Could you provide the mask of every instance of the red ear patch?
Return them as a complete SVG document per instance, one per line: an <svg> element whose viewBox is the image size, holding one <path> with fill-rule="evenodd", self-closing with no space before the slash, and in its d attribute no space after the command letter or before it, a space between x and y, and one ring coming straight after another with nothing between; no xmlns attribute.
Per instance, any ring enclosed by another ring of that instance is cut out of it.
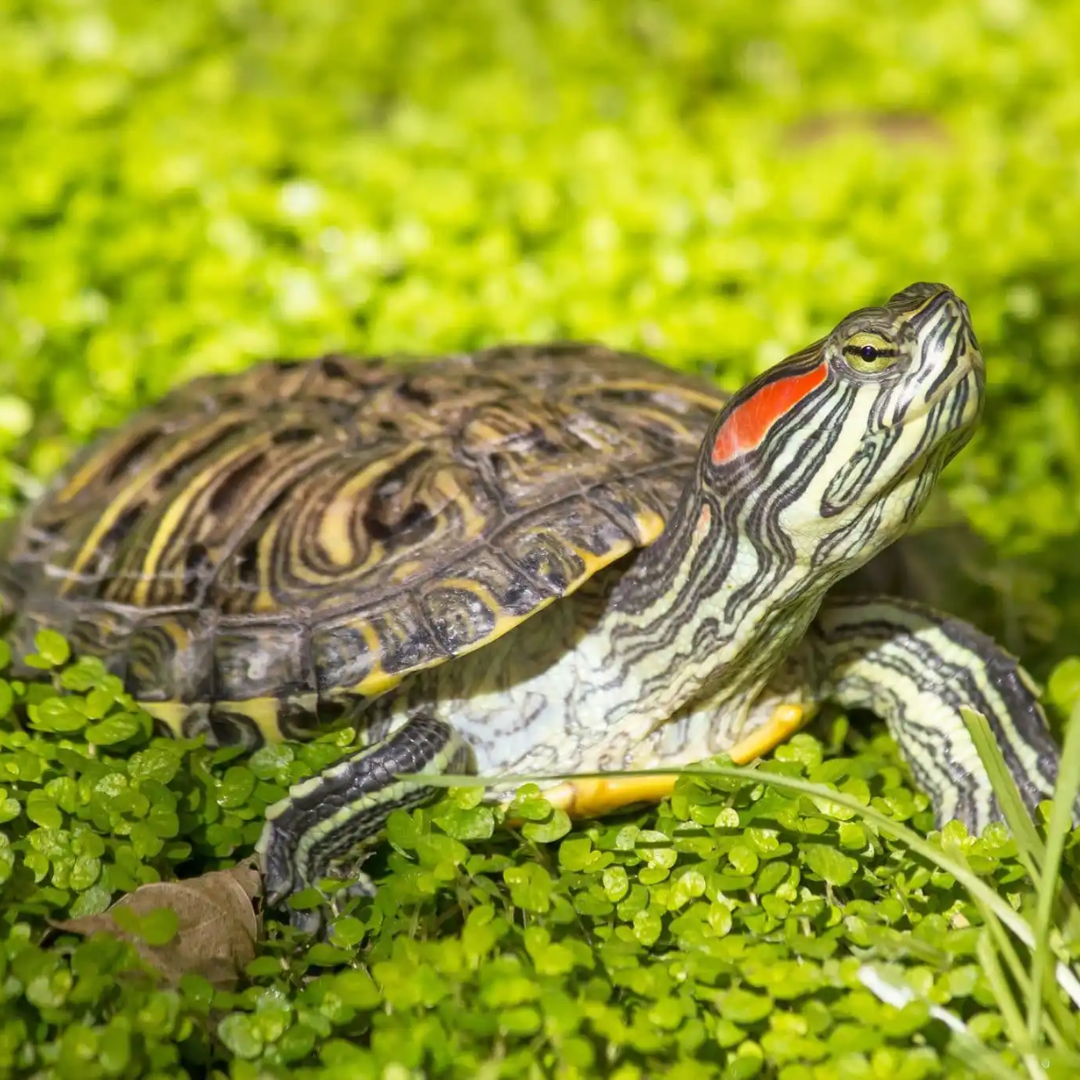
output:
<svg viewBox="0 0 1080 1080"><path fill-rule="evenodd" d="M713 464L720 465L758 446L772 425L825 380L828 372L825 361L810 370L797 375L784 376L768 382L749 398L743 402L728 415L715 440L711 456Z"/></svg>

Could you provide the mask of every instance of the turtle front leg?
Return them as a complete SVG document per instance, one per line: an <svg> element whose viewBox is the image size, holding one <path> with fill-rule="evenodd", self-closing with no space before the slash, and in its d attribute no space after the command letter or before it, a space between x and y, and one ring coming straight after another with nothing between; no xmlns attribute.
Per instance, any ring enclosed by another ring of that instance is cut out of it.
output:
<svg viewBox="0 0 1080 1080"><path fill-rule="evenodd" d="M267 904L271 908L326 876L333 863L353 853L358 854L378 840L388 815L395 809L416 807L435 798L443 789L414 780L397 779L404 774L450 774L472 771L472 750L449 724L426 717L414 717L383 741L365 747L335 763L320 774L293 786L287 797L268 808L266 824L256 848L260 861ZM359 871L352 874L355 890L373 894L374 888L367 876ZM307 913L294 912L291 921L305 929L314 929Z"/></svg>
<svg viewBox="0 0 1080 1080"><path fill-rule="evenodd" d="M1060 752L1051 735L1034 686L1016 659L971 625L916 603L892 598L828 598L804 643L812 658L809 666L819 682L814 693L848 708L867 708L885 720L911 766L917 782L931 797L939 826L957 818L974 834L1001 816L989 779L959 712L965 705L986 716L1026 805L1032 813L1041 800L1052 796L1057 777Z"/></svg>

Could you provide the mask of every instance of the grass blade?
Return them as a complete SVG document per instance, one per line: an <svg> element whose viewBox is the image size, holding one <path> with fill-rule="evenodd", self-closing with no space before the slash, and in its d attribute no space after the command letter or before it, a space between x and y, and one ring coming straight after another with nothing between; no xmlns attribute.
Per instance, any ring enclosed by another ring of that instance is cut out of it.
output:
<svg viewBox="0 0 1080 1080"><path fill-rule="evenodd" d="M1067 837L1071 827L1077 795L1080 791L1080 702L1072 711L1065 735L1060 770L1047 832L1045 871L1038 884L1036 910L1034 924L1035 944L1032 962L1032 984L1028 1005L1028 1031L1033 1040L1041 1026L1043 1005L1044 982L1051 962L1050 930L1057 895L1061 862Z"/></svg>
<svg viewBox="0 0 1080 1080"><path fill-rule="evenodd" d="M1046 863L1046 848L1026 807L986 717L972 709L962 706L960 713L990 780L1006 823L1017 845L1018 854L1037 888Z"/></svg>
<svg viewBox="0 0 1080 1080"><path fill-rule="evenodd" d="M976 947L976 955L994 994L1007 1030L1016 1050L1020 1055L1032 1080L1045 1080L1045 1074L1039 1063L1035 1050L1035 1041L1028 1036L1022 1015L1000 964L998 953L994 946L989 929L984 929L979 936Z"/></svg>
<svg viewBox="0 0 1080 1080"><path fill-rule="evenodd" d="M920 1000L928 1004L931 1016L945 1024L951 1034L944 1049L960 1062L995 1080L1024 1080L999 1055L991 1050L969 1030L959 1017L915 992L910 986L894 982L871 964L865 964L858 972L859 981L879 999L899 1009L911 1001ZM1022 1018L1017 1013L1017 1018L1023 1030Z"/></svg>

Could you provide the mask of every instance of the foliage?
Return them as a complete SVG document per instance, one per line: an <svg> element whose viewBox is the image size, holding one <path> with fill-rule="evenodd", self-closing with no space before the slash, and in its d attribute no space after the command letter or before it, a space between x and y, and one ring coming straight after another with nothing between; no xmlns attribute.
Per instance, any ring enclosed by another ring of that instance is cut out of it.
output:
<svg viewBox="0 0 1080 1080"><path fill-rule="evenodd" d="M984 431L944 477L952 502L985 546L949 552L982 583L974 614L1044 676L1059 720L1080 700L1080 568L1073 547L1080 524L1080 206L1075 148L1080 144L1080 3L1024 0L729 2L538 0L534 3L300 0L0 0L0 514L13 513L88 436L194 374L327 349L445 351L514 338L595 337L714 374L728 388L821 333L846 312L917 279L946 280L968 299L988 362L990 394ZM863 811L763 783L688 776L660 809L573 829L527 796L513 832L463 787L438 807L394 816L390 843L371 864L382 888L374 901L346 900L326 940L311 946L274 922L241 987L226 992L194 974L167 986L141 966L135 944L48 930L47 920L93 915L138 886L229 867L251 853L265 805L344 751L346 733L245 756L157 738L117 684L51 634L38 643L44 682L31 688L0 679L0 1075L99 1078L191 1075L339 1077L465 1076L902 1077L965 1075L974 1067L1073 1077L1080 1031L1053 984L1037 989L1044 1064L1033 1064L1014 1034L1030 1016L1022 982L985 906L956 877ZM932 821L887 737L837 717L778 751L764 773L820 783L924 837ZM1030 850L999 827L974 840L951 827L927 841L1033 919L1051 918L1053 948L1075 950L1067 901L1038 906ZM149 915L130 930L164 942L173 928ZM1075 886L1076 835L1065 840L1061 875Z"/></svg>
<svg viewBox="0 0 1080 1080"><path fill-rule="evenodd" d="M349 736L333 733L310 745L266 748L241 761L234 753L151 736L112 677L86 659L54 671L54 685L2 682L26 726L0 730L2 924L0 1070L61 1076L197 1075L212 1062L233 1061L228 1075L380 1076L386 1063L441 1076L577 1075L645 1076L667 1068L693 1076L958 1076L971 1052L941 1017L960 1023L967 1042L1000 1050L1003 1066L1020 1061L998 975L984 963L984 928L999 920L962 875L975 874L1005 898L1005 919L1034 905L1029 858L1001 825L975 840L954 825L925 843L917 839L933 826L925 797L908 787L891 739L855 735L840 717L822 739L800 734L760 768L780 789L733 771L687 775L660 810L570 829L528 786L505 811L482 804L480 788L460 787L429 809L393 813L377 898L346 901L316 944L275 923L236 991L195 973L158 983L138 963L135 947L103 938L41 937L46 920L99 913L116 892L231 865L250 850L266 803L341 753ZM1074 1076L1080 1029L1051 985L1047 1021L1059 1044L1046 1076ZM123 926L151 945L166 946L177 930L161 908ZM1073 882L1080 866L1069 842L1063 872ZM503 817L526 821L518 836L494 826ZM889 985L900 985L912 1000L890 1001ZM101 730L127 732L120 741L96 741Z"/></svg>

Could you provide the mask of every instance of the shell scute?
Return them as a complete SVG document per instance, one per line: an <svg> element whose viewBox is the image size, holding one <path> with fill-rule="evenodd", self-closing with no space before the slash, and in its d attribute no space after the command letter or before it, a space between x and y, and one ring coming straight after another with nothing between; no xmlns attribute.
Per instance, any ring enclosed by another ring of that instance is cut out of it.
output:
<svg viewBox="0 0 1080 1080"><path fill-rule="evenodd" d="M407 594L381 610L342 614L320 622L312 628L311 651L320 701L332 701L345 696L373 696L399 681L404 673L439 662L448 656L420 605L413 596Z"/></svg>
<svg viewBox="0 0 1080 1080"><path fill-rule="evenodd" d="M315 672L310 650L310 630L304 623L283 621L245 624L234 622L218 627L214 637L213 659L215 694L218 699L229 701L276 696L286 699L315 694L317 689Z"/></svg>
<svg viewBox="0 0 1080 1080"><path fill-rule="evenodd" d="M203 702L216 700L214 653L215 640L213 612L188 611L147 611L136 623L122 647L128 661L124 679L129 692L138 700L145 702Z"/></svg>

